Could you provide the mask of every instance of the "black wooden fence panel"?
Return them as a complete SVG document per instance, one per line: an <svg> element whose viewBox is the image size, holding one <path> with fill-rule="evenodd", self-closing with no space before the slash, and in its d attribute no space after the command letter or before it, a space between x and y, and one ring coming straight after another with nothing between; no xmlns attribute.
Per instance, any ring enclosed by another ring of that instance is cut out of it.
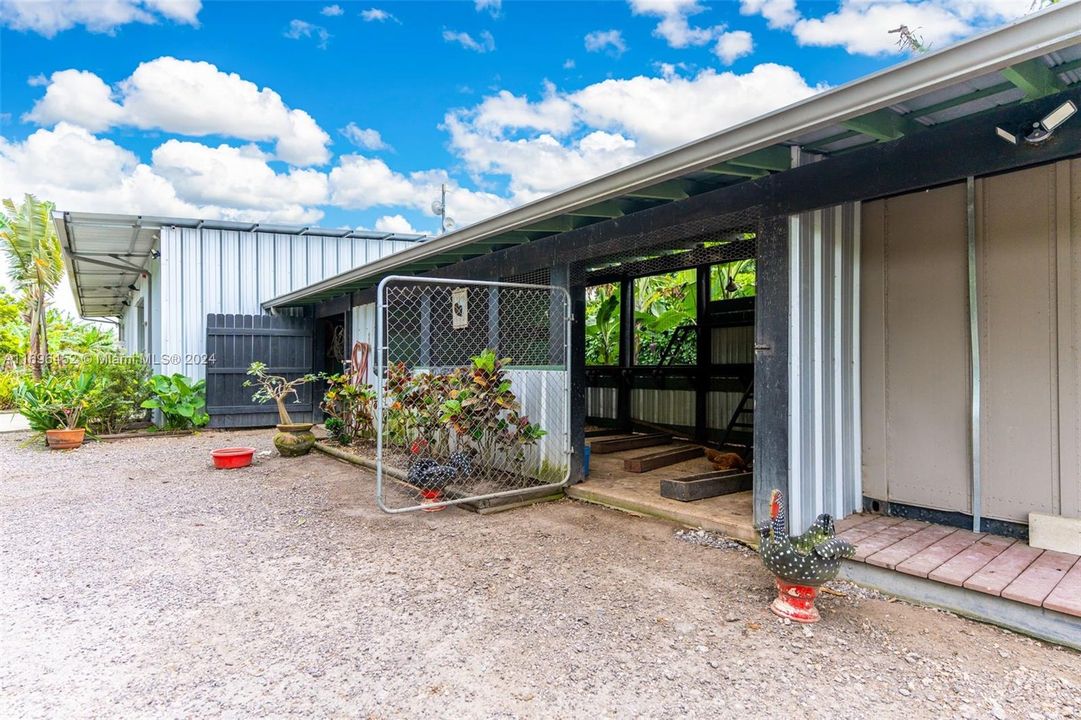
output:
<svg viewBox="0 0 1081 720"><path fill-rule="evenodd" d="M259 404L252 400L254 388L244 386L247 369L253 361L266 363L269 372L291 379L312 372L313 364L312 324L309 318L261 315L208 314L207 319L207 411L211 416L210 426L218 428L269 427L278 423L276 404ZM291 399L287 407L294 422L313 422L314 410L311 384L303 384L298 390L298 398Z"/></svg>

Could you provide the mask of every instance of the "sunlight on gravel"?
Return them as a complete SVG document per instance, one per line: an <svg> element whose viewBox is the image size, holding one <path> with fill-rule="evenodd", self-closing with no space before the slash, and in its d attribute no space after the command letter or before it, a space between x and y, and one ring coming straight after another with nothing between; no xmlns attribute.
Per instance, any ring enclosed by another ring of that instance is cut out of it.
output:
<svg viewBox="0 0 1081 720"><path fill-rule="evenodd" d="M271 454L270 432L258 431L93 443L73 452L51 452L0 434L0 714L6 717L448 717L940 718L1069 718L1081 714L1081 655L1027 638L840 583L819 599L824 621L813 627L790 625L767 611L775 588L753 552L726 539L565 500L483 517L457 509L389 517L375 509L372 475L319 454L288 461ZM211 469L210 449L247 444L257 448L255 466L232 472Z"/></svg>

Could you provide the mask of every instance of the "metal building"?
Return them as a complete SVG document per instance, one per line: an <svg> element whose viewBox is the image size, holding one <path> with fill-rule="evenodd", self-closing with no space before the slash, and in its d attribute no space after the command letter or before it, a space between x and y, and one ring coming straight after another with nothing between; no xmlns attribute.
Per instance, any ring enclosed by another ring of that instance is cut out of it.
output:
<svg viewBox="0 0 1081 720"><path fill-rule="evenodd" d="M223 367L208 336L250 334L254 319L264 314L260 303L268 297L294 290L411 247L426 238L419 235L174 218L59 211L54 218L78 311L82 317L116 319L124 349L147 355L154 373L179 373L196 380L220 373L242 378L244 367ZM266 424L265 413L242 412L240 398L251 394L231 390L228 401L214 397L214 384L209 381L208 405L220 409L211 415L214 426ZM323 339L308 331L310 342ZM267 327L267 333L281 330Z"/></svg>

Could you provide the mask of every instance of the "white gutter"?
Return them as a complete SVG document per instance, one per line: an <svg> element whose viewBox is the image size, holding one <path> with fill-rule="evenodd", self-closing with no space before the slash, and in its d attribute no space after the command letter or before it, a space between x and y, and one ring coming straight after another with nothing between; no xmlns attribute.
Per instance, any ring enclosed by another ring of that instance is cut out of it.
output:
<svg viewBox="0 0 1081 720"><path fill-rule="evenodd" d="M1030 15L1012 24L871 75L733 127L487 219L467 227L263 303L265 309L282 306L366 278L378 276L408 264L574 210L691 173L841 122L1074 45L1081 42L1081 2L1067 2Z"/></svg>

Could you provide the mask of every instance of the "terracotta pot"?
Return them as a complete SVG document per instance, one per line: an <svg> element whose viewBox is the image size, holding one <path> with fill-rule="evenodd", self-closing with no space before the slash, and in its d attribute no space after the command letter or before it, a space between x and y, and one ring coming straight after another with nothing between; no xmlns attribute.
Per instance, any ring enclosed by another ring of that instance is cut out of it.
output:
<svg viewBox="0 0 1081 720"><path fill-rule="evenodd" d="M435 504L443 501L443 495L440 490L428 489L420 489L421 501L422 506ZM438 507L422 507L423 511L428 512L438 512L446 509L446 506L440 506Z"/></svg>
<svg viewBox="0 0 1081 720"><path fill-rule="evenodd" d="M778 596L772 603L770 607L771 611L783 618L802 623L814 623L820 621L820 614L814 604L818 592L817 588L812 586L791 584L777 579Z"/></svg>
<svg viewBox="0 0 1081 720"><path fill-rule="evenodd" d="M280 455L284 457L297 457L305 455L311 450L315 442L315 437L311 430L313 423L293 423L276 425L278 432L273 438L273 442Z"/></svg>
<svg viewBox="0 0 1081 720"><path fill-rule="evenodd" d="M75 429L55 429L46 431L46 438L48 446L52 449L72 449L80 447L84 441L85 433L85 428L77 428Z"/></svg>

